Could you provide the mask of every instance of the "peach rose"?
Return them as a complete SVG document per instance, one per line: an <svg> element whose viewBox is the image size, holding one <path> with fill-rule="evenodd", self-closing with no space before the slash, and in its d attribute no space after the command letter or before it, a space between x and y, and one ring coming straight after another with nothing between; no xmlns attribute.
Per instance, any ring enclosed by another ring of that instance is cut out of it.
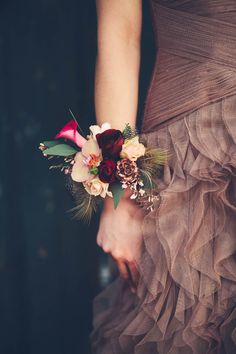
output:
<svg viewBox="0 0 236 354"><path fill-rule="evenodd" d="M123 143L122 149L120 155L122 158L126 158L132 161L135 161L140 157L145 155L146 148L145 147L142 143L139 143L139 137L137 136L133 137L135 138L125 140L124 145Z"/></svg>
<svg viewBox="0 0 236 354"><path fill-rule="evenodd" d="M108 191L109 184L107 183L102 182L98 177L94 177L92 180L84 182L83 184L87 192L92 195L96 196L100 195L103 198L107 197L105 196L107 195L111 197L112 197L112 192L110 191Z"/></svg>

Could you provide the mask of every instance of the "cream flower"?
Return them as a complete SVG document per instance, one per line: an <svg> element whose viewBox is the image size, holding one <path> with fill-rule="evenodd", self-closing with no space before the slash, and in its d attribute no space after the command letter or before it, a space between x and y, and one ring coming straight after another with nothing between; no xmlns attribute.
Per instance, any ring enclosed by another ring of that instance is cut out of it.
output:
<svg viewBox="0 0 236 354"><path fill-rule="evenodd" d="M96 141L96 134L104 132L106 130L111 129L111 127L110 123L106 122L102 124L100 128L98 125L92 125L90 126L90 130L92 134L92 136Z"/></svg>
<svg viewBox="0 0 236 354"><path fill-rule="evenodd" d="M111 197L112 197L112 192L110 191L108 191L109 184L107 183L102 182L98 177L94 177L92 180L84 182L83 184L87 192L92 195L96 196L100 195L103 198L107 197L105 196L107 195Z"/></svg>
<svg viewBox="0 0 236 354"><path fill-rule="evenodd" d="M130 139L126 139L123 145L122 144L122 149L120 155L122 158L126 158L132 161L136 161L140 156L144 156L145 154L146 149L144 145L141 143L139 143L139 138L138 136L134 136L136 137Z"/></svg>
<svg viewBox="0 0 236 354"><path fill-rule="evenodd" d="M75 157L71 175L72 179L77 182L83 182L91 179L95 176L89 172L89 165L90 157L93 156L100 157L100 162L102 158L101 151L96 141L91 137L84 143L81 152L76 153Z"/></svg>

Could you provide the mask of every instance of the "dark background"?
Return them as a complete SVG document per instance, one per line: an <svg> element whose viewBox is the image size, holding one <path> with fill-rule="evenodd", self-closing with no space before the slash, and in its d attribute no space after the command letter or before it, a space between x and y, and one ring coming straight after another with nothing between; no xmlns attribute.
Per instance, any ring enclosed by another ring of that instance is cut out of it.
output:
<svg viewBox="0 0 236 354"><path fill-rule="evenodd" d="M0 354L89 354L88 335L92 327L92 299L110 280L107 264L107 258L96 244L96 232L98 225L99 215L95 216L90 226L86 226L72 219L67 211L73 207L73 201L64 186L64 176L58 172L48 170L48 161L43 158L37 147L41 141L52 138L70 118L68 108L72 109L83 129L87 131L90 124L95 122L93 95L94 67L96 56L96 12L94 0L63 0L0 0L0 149L1 153L0 176ZM139 125L141 120L147 87L149 82L154 59L154 47L148 1L144 0L143 10L142 60L140 82Z"/></svg>

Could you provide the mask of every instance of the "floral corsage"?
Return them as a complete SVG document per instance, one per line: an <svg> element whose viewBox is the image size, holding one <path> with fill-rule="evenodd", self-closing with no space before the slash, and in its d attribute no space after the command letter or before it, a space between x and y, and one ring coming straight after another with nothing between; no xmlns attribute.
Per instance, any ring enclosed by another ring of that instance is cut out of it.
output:
<svg viewBox="0 0 236 354"><path fill-rule="evenodd" d="M92 213L96 210L98 200L107 196L112 197L114 202L114 208L117 207L125 189L129 187L132 192L130 198L136 200L140 205L150 209L153 207L153 197L158 198L157 187L155 181L158 171L165 162L167 158L166 152L158 148L147 147L142 143L136 129L132 129L127 123L123 131L112 129L109 123L103 123L101 127L94 125L90 126L90 134L85 137L78 132L79 127L76 120L70 120L56 136L54 140L41 142L39 148L43 153L43 155L50 159L53 157L59 157L63 158L61 163L50 166L50 168L58 168L66 174L70 174L71 178L79 187L79 195L76 199L77 204L75 208L77 213L78 218L90 220Z"/></svg>

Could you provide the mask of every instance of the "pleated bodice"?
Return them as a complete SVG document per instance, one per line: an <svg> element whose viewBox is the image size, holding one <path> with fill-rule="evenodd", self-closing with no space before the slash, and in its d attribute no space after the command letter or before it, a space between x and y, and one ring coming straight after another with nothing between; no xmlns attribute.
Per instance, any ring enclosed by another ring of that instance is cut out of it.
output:
<svg viewBox="0 0 236 354"><path fill-rule="evenodd" d="M156 60L146 101L142 127L142 132L149 132L156 130L159 126L182 117L200 107L236 93L236 0L150 0L157 53Z"/></svg>

